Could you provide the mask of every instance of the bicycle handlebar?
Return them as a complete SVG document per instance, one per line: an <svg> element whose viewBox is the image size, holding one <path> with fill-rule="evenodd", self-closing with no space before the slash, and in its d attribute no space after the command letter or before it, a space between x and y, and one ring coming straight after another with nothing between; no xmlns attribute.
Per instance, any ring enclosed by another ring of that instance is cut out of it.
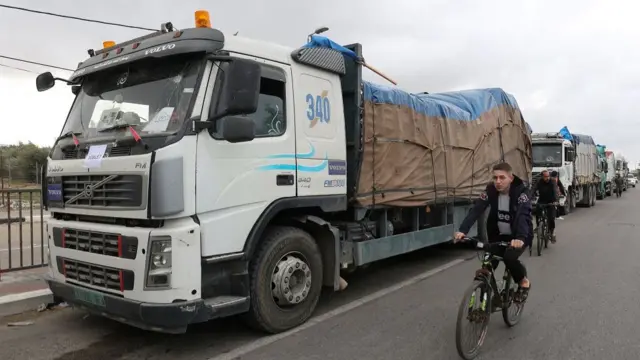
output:
<svg viewBox="0 0 640 360"><path fill-rule="evenodd" d="M476 243L476 248L481 249L490 249L493 247L501 246L504 247L510 247L512 243L508 242L503 242L485 243L478 241ZM464 237L464 238L459 241L476 241L476 240L466 237Z"/></svg>
<svg viewBox="0 0 640 360"><path fill-rule="evenodd" d="M545 204L537 203L534 205L541 207L548 207L559 206L559 203L557 202L553 202L555 203L551 203Z"/></svg>
<svg viewBox="0 0 640 360"><path fill-rule="evenodd" d="M510 247L512 243L508 242L502 242L490 243L486 243L478 242L475 246L479 249L486 249L488 250L495 247Z"/></svg>

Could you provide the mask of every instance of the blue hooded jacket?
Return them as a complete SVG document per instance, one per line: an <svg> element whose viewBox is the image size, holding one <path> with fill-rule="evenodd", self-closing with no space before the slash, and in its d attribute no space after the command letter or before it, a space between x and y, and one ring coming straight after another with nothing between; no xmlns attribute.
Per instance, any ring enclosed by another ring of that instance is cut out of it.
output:
<svg viewBox="0 0 640 360"><path fill-rule="evenodd" d="M510 219L512 238L522 240L527 246L531 246L533 239L532 207L528 189L521 179L515 175L509 190L510 202ZM476 201L473 207L460 226L459 231L463 233L467 234L472 226L482 215L487 207L490 206L490 211L487 221L487 233L490 242L498 241L499 236L498 221L498 192L493 183L490 183L485 190Z"/></svg>

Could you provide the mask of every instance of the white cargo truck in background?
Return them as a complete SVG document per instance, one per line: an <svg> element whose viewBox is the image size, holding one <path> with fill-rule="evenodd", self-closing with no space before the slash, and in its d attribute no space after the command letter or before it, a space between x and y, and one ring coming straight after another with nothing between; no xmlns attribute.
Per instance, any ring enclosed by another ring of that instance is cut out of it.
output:
<svg viewBox="0 0 640 360"><path fill-rule="evenodd" d="M558 171L560 179L567 191L567 198L560 202L562 213L567 214L578 205L589 207L594 206L596 202L597 187L599 183L599 165L596 145L590 135L570 134L568 139L560 133L532 133L533 159L533 179L534 183L540 179L542 170Z"/></svg>
<svg viewBox="0 0 640 360"><path fill-rule="evenodd" d="M623 186L622 191L626 191L628 187L628 177L629 171L628 162L626 158L621 154L618 154L618 155L616 159L616 173L620 175L622 177L623 181Z"/></svg>
<svg viewBox="0 0 640 360"><path fill-rule="evenodd" d="M612 196L615 192L616 188L615 178L616 174L616 154L612 151L606 151L606 155L607 167L608 171L606 175L607 176L606 181L606 191L608 196Z"/></svg>
<svg viewBox="0 0 640 360"><path fill-rule="evenodd" d="M341 273L378 260L449 241L471 205L491 179L491 165L507 160L522 180L531 181L531 134L514 98L499 89L416 95L363 81L362 45L355 44L343 47L315 34L305 46L295 49L225 34L211 27L207 12L197 11L195 28L177 31L167 22L159 32L118 44L110 42L81 63L69 79L56 79L48 72L37 77L38 91L48 90L58 80L69 84L76 97L63 128L48 157L43 190L51 218L47 225L50 272L47 281L54 295L85 310L145 329L174 333L184 332L189 324L244 313L249 323L267 332L281 332L303 323L313 314L323 285L333 290L344 289Z"/></svg>

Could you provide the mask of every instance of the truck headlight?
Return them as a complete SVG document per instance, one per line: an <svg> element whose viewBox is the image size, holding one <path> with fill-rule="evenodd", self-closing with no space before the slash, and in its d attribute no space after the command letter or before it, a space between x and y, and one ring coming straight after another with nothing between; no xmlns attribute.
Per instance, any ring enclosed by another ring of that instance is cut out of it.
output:
<svg viewBox="0 0 640 360"><path fill-rule="evenodd" d="M146 287L151 288L163 288L170 287L171 283L172 263L172 241L170 236L161 236L159 237L151 237L149 244L148 264L147 268Z"/></svg>

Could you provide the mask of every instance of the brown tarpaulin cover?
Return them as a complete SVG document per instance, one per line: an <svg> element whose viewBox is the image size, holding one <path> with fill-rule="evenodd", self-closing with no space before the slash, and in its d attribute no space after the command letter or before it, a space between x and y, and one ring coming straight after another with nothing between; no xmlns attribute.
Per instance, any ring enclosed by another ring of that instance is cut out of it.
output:
<svg viewBox="0 0 640 360"><path fill-rule="evenodd" d="M364 146L361 170L355 200L361 206L381 205L392 206L421 206L449 198L476 198L491 180L491 167L503 159L513 167L514 174L527 182L531 177L531 141L529 129L518 108L507 105L498 105L483 113L475 121L454 120L443 117L422 115L408 106L364 101Z"/></svg>

